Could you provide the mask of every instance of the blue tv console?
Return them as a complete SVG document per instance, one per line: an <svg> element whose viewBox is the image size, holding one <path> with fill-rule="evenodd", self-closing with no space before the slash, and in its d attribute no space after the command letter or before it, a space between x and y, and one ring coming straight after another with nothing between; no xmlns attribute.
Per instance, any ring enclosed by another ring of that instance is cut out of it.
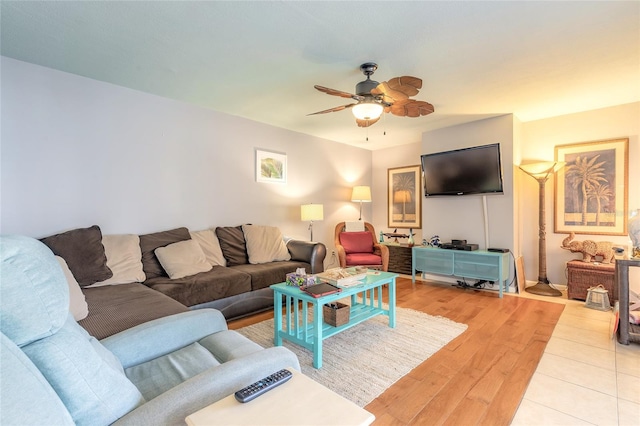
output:
<svg viewBox="0 0 640 426"><path fill-rule="evenodd" d="M482 250L472 251L450 250L433 247L414 246L412 250L412 280L415 284L416 271L421 272L423 279L425 273L471 278L497 282L499 290L499 297L503 298L503 290L509 292L508 280L509 276L509 253L491 252Z"/></svg>

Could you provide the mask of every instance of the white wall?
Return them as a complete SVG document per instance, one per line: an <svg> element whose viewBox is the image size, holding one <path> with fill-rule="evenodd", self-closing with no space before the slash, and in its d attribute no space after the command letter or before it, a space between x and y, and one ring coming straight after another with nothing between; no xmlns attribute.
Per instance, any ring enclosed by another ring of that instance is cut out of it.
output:
<svg viewBox="0 0 640 426"><path fill-rule="evenodd" d="M629 138L629 151L628 202L629 211L640 208L640 131L640 102L523 123L524 142L522 146L522 159L554 160L554 146L576 143L623 138ZM525 271L527 280L537 280L537 260L538 186L535 180L526 176L521 179L521 190L523 194L522 220L525 225L523 231L523 253L525 261ZM562 241L567 235L554 233L554 180L552 177L546 184L547 266L547 276L552 283L566 284L566 262L581 257L560 248ZM592 239L598 241L611 241L618 245L626 245L629 236L587 235L577 235L576 240ZM632 267L632 288L640 292L640 271Z"/></svg>
<svg viewBox="0 0 640 426"><path fill-rule="evenodd" d="M105 234L154 232L182 226L195 230L215 226L232 226L244 223L267 224L280 227L283 234L308 239L307 223L300 222L300 204L324 203L324 221L314 223L314 239L332 247L334 225L339 221L358 219L358 205L349 201L352 185L371 183L371 151L316 138L202 108L3 57L1 80L1 210L0 231L40 237L74 228L98 224ZM288 158L288 183L283 185L255 182L255 148L286 153ZM371 217L371 206L364 205L364 217Z"/></svg>

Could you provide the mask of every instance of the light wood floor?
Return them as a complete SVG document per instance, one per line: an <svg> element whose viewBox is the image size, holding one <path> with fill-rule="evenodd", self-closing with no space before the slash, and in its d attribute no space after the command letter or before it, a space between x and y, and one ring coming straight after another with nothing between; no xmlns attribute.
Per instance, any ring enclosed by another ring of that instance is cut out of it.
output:
<svg viewBox="0 0 640 426"><path fill-rule="evenodd" d="M397 306L421 311L433 315L439 315L468 325L467 331L439 351L393 385L365 408L376 416L375 425L468 425L472 424L491 425L508 425L513 417L564 306L560 304L508 296L498 298L497 293L467 289L463 290L446 284L420 283L412 284L410 279L398 278L397 283ZM272 311L229 323L229 328L236 329L273 317Z"/></svg>

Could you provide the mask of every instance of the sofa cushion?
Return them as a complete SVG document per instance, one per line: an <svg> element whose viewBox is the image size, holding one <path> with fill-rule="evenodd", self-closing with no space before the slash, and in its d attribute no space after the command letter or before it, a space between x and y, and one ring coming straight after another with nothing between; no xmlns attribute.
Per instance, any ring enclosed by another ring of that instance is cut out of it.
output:
<svg viewBox="0 0 640 426"><path fill-rule="evenodd" d="M37 240L23 236L0 236L0 266L1 274L0 281L2 285L0 317L0 330L17 345L21 346L54 334L65 322L69 313L69 289L62 270L54 255L49 248Z"/></svg>
<svg viewBox="0 0 640 426"><path fill-rule="evenodd" d="M146 400L150 400L162 394L172 388L184 382L192 377L220 364L211 353L197 342L172 352L126 369L126 375L140 391Z"/></svg>
<svg viewBox="0 0 640 426"><path fill-rule="evenodd" d="M143 269L147 280L152 278L168 276L155 255L155 250L159 247L163 247L170 244L191 239L188 228L182 227L171 230L148 234L140 235L140 244L142 256Z"/></svg>
<svg viewBox="0 0 640 426"><path fill-rule="evenodd" d="M97 339L102 339L140 324L159 318L188 311L187 307L173 299L140 283L131 283L114 286L105 286L94 288L83 288L90 314L84 319L77 322Z"/></svg>
<svg viewBox="0 0 640 426"><path fill-rule="evenodd" d="M60 265L66 279L69 289L69 310L76 321L83 319L88 315L88 308L84 294L80 288L79 284L78 284L63 258L59 256L55 256Z"/></svg>
<svg viewBox="0 0 640 426"><path fill-rule="evenodd" d="M373 253L374 249L373 244L373 240L370 232L366 231L362 232L342 232L339 236L341 245L343 246L347 254L354 253Z"/></svg>
<svg viewBox="0 0 640 426"><path fill-rule="evenodd" d="M86 228L76 229L44 238L40 240L49 247L54 254L63 257L80 286L86 286L112 277L113 273L108 267L104 247L102 243L102 234L100 228L96 225Z"/></svg>
<svg viewBox="0 0 640 426"><path fill-rule="evenodd" d="M281 232L277 227L257 225L243 225L242 228L246 243L246 247L249 263L254 264L259 264L277 261L286 261L292 259L285 243Z"/></svg>
<svg viewBox="0 0 640 426"><path fill-rule="evenodd" d="M38 425L75 426L69 413L58 396L42 374L21 350L5 335L0 333L0 365L2 369L2 391L0 401L0 425Z"/></svg>
<svg viewBox="0 0 640 426"><path fill-rule="evenodd" d="M191 239L167 245L164 247L159 247L154 251L163 268L171 279L176 279L197 274L197 273L210 271L212 267L206 260L205 255L198 242Z"/></svg>
<svg viewBox="0 0 640 426"><path fill-rule="evenodd" d="M75 321L70 314L63 327L52 336L34 342L21 348L42 373L58 394L77 425L110 424L145 402L137 388L127 379L118 360L98 342L87 334Z"/></svg>
<svg viewBox="0 0 640 426"><path fill-rule="evenodd" d="M199 231L190 232L191 238L197 241L200 245L208 262L213 266L219 265L220 266L226 266L226 260L223 255L218 238L214 229L207 229Z"/></svg>
<svg viewBox="0 0 640 426"><path fill-rule="evenodd" d="M217 227L216 232L224 257L227 262L227 266L232 266L249 263L246 248L246 243L243 231L241 225L236 227Z"/></svg>
<svg viewBox="0 0 640 426"><path fill-rule="evenodd" d="M261 264L252 264L238 265L231 268L235 271L239 271L251 275L251 290L255 291L260 289L269 287L270 285L285 282L287 273L295 272L299 268L305 268L308 273L311 269L310 263L295 261L280 261Z"/></svg>
<svg viewBox="0 0 640 426"><path fill-rule="evenodd" d="M245 273L227 267L215 266L209 271L178 279L173 280L167 277L158 277L146 280L145 285L170 297L178 301L186 306L192 306L235 295L251 291L251 276Z"/></svg>
<svg viewBox="0 0 640 426"><path fill-rule="evenodd" d="M90 286L94 287L106 285L126 284L136 282L144 282L146 277L143 270L141 249L139 236L134 234L121 234L117 235L103 235L102 240L107 260L107 265L113 273L112 277L106 280L97 282Z"/></svg>
<svg viewBox="0 0 640 426"><path fill-rule="evenodd" d="M382 265L382 260L380 256L370 253L354 253L350 254L347 254L345 259L348 266L356 266L363 265L361 266L372 265Z"/></svg>

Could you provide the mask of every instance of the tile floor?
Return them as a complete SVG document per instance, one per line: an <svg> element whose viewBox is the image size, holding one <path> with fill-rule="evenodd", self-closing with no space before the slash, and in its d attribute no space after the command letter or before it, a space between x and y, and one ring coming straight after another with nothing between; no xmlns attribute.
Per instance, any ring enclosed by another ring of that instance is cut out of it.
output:
<svg viewBox="0 0 640 426"><path fill-rule="evenodd" d="M621 345L612 337L613 325L613 314L588 308L581 301L567 300L566 293L557 298L537 296L524 292L519 297L530 297L566 305L514 418L512 425L633 425L640 426L640 344Z"/></svg>

